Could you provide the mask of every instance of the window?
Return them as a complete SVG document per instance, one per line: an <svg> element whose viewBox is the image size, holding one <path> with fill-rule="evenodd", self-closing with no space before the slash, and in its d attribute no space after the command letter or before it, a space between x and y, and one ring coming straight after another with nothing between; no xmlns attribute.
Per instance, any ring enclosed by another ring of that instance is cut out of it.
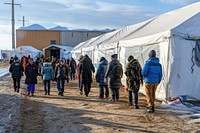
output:
<svg viewBox="0 0 200 133"><path fill-rule="evenodd" d="M51 40L50 43L52 45L56 45L56 40Z"/></svg>

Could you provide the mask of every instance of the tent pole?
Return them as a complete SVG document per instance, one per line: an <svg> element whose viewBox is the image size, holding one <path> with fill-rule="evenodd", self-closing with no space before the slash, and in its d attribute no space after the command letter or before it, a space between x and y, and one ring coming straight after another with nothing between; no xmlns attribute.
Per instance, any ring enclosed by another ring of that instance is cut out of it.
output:
<svg viewBox="0 0 200 133"><path fill-rule="evenodd" d="M167 101L169 94L168 95L169 91L169 87L168 89L169 83L169 62L170 64L169 60L170 56L170 51L171 39L169 38L168 52L167 61L167 68L166 72L167 70L166 74L166 78L165 78L167 81L165 85L166 91L166 96L165 100Z"/></svg>

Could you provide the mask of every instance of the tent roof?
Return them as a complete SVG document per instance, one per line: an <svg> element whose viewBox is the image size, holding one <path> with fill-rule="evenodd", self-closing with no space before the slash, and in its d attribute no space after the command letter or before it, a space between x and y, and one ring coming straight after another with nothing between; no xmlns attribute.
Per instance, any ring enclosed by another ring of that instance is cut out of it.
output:
<svg viewBox="0 0 200 133"><path fill-rule="evenodd" d="M31 52L36 53L43 52L31 46L21 46L19 47L18 47L14 50L17 51L21 51L22 50Z"/></svg>
<svg viewBox="0 0 200 133"><path fill-rule="evenodd" d="M191 27L191 24L195 23L190 19L193 18L193 21L195 16L199 16L200 8L200 2L196 2L196 3L190 5L164 14L161 15L148 20L137 24L131 25L116 31L110 33L107 37L103 36L104 35L99 36L98 40L93 41L93 43L92 44L94 44L98 46L102 44L111 44L116 43L122 40L126 40L138 38L147 36L161 33L174 30L175 32L182 30L182 32L186 32L188 33L190 32L188 31L193 32L189 29L186 30L187 27ZM194 22L196 23L195 26L198 25L199 21L200 21L200 17ZM88 44L84 44L84 47L92 46L94 45ZM187 22L190 21L190 23Z"/></svg>
<svg viewBox="0 0 200 133"><path fill-rule="evenodd" d="M69 46L55 45L49 45L49 46L44 48L43 51L47 49L50 49L54 47L60 49L62 49L66 51L70 51L74 48Z"/></svg>

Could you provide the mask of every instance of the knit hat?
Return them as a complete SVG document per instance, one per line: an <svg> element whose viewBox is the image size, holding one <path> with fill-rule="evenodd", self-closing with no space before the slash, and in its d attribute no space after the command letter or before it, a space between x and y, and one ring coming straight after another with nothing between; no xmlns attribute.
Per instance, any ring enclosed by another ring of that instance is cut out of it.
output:
<svg viewBox="0 0 200 133"><path fill-rule="evenodd" d="M100 62L106 59L103 57L101 57L100 60Z"/></svg>
<svg viewBox="0 0 200 133"><path fill-rule="evenodd" d="M110 56L113 58L118 58L118 54L114 54Z"/></svg>
<svg viewBox="0 0 200 133"><path fill-rule="evenodd" d="M155 50L151 50L149 54L150 59L152 57L156 57L156 51Z"/></svg>

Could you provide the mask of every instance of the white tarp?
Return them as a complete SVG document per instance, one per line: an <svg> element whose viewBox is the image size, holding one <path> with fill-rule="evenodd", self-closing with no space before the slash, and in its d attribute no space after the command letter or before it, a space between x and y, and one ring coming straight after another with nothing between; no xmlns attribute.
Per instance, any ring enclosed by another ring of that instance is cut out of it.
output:
<svg viewBox="0 0 200 133"><path fill-rule="evenodd" d="M156 50L158 58L159 58L163 68L163 77L162 81L158 87L157 94L157 98L164 100L182 95L187 95L195 98L200 99L200 88L199 90L200 82L197 81L200 77L200 68L196 65L193 66L193 50L196 44L196 40L200 38L200 2L198 2L193 4L177 10L166 13L148 20L144 22L126 27L111 33L105 38L99 35L98 41L95 40L91 43L94 45L85 45L89 48L81 47L81 49L86 49L88 53L90 52L94 55L91 55L94 63L98 63L98 59L102 56L106 56L107 60L111 60L106 51L109 51L109 55L113 53L118 53L120 62L124 65L124 69L127 63L127 59L129 55L134 55L134 57L138 59L142 66L148 58L149 51L153 49ZM125 77L124 75L123 80L125 86ZM143 88L140 90L144 92ZM194 68L193 72L190 71ZM73 51L76 52L77 49Z"/></svg>

